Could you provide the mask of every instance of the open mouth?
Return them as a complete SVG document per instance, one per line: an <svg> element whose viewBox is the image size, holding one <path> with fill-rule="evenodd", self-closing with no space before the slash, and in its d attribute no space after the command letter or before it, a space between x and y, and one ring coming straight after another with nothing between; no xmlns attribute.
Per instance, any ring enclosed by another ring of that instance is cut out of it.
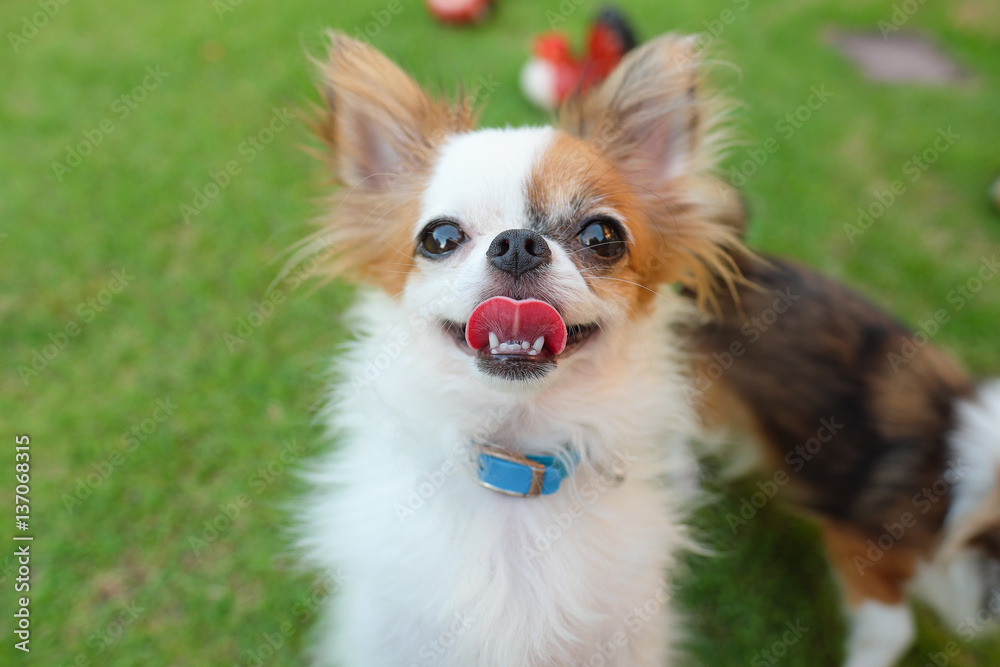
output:
<svg viewBox="0 0 1000 667"><path fill-rule="evenodd" d="M486 373L508 379L530 379L540 377L554 368L558 359L578 348L598 330L599 325L595 323L587 324L567 325L556 309L548 303L535 299L519 300L499 296L488 299L476 306L465 325L452 322L444 322L445 330L453 335L460 346L476 355L478 367Z"/></svg>

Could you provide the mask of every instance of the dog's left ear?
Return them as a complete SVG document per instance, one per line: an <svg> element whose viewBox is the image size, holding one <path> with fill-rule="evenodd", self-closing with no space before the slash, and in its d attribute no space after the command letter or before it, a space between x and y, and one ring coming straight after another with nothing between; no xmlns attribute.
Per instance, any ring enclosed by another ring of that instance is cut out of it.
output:
<svg viewBox="0 0 1000 667"><path fill-rule="evenodd" d="M724 135L717 127L716 101L705 99L700 90L700 56L695 36L663 35L630 52L599 87L580 98L569 100L561 111L562 130L584 140L614 162L640 204L659 246L652 250L665 263L662 271L642 281L650 286L660 282L680 282L691 289L702 306L716 303L715 290L721 282L732 289L740 274L735 260L745 251L741 242L744 220L744 210L734 190L711 173L717 162Z"/></svg>

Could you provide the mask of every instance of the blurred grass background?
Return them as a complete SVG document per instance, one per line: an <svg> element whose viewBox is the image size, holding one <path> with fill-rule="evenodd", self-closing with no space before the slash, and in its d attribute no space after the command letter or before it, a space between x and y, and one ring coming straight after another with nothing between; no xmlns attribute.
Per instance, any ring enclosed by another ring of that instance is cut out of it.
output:
<svg viewBox="0 0 1000 667"><path fill-rule="evenodd" d="M337 316L352 297L345 287L278 284L279 303L266 291L281 265L283 250L303 236L321 190L320 168L300 149L311 142L300 115L271 135L263 132L276 108L301 109L316 98L305 53L322 51L324 27L368 30L371 41L439 91L483 77L500 83L489 99L483 124L541 123L546 118L523 101L515 80L533 35L558 21L578 39L597 7L593 2L501 0L496 15L479 29L448 29L435 23L417 0L400 0L402 11L383 27L373 22L388 0L335 3L180 0L168 3L17 2L0 5L2 94L0 98L0 432L12 467L14 434L29 433L32 440L32 651L28 656L12 649L13 545L0 549L0 663L43 665L295 665L324 586L292 570L284 528L299 487L290 470L324 446L310 418L322 394L327 361L344 335ZM1000 245L1000 221L988 205L987 188L1000 169L1000 7L992 0L920 4L903 28L931 35L973 75L967 83L946 87L872 85L822 39L829 25L871 31L893 15L894 3L875 0L766 2L623 0L643 39L668 30L698 32L723 28L710 47L727 66L714 68L721 88L744 104L733 116L744 142L724 166L728 174L772 136L781 146L745 183L753 218L750 240L761 248L802 259L857 286L913 323L946 308L952 318L934 339L982 375L999 373L1000 281L988 282L959 309L947 299ZM754 488L726 486L697 519L718 557L693 559L680 594L691 615L693 655L709 666L772 664L763 653L796 621L810 630L779 659L782 665L837 665L843 633L836 597L812 529L770 506L734 535L725 519ZM849 241L843 227L903 173L904 164L932 144L940 127L961 136L862 236ZM924 666L953 634L922 613L920 640L904 664ZM821 84L835 94L787 139L775 127ZM1000 640L966 644L949 665L1000 665ZM67 173L67 148L91 142L92 147ZM209 184L231 161L239 171L216 191ZM2 474L3 508L13 506L11 475ZM11 545L12 518L0 530L4 545Z"/></svg>

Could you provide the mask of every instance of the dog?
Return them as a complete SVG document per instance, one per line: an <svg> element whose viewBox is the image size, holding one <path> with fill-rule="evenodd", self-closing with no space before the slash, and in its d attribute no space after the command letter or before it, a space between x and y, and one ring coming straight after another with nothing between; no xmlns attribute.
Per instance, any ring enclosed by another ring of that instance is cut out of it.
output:
<svg viewBox="0 0 1000 667"><path fill-rule="evenodd" d="M337 378L323 419L338 447L311 468L312 494L304 512L300 543L309 564L338 578L337 589L316 629L315 662L354 666L657 666L674 664L682 621L672 607L670 574L690 540L683 518L698 485L686 442L696 427L683 354L670 325L698 308L665 286L681 285L706 302L731 278L725 259L740 248L738 202L711 172L722 136L712 98L703 95L695 38L663 35L632 52L602 85L567 106L554 126L476 130L474 111L461 99L450 104L434 98L376 49L333 32L328 57L319 64L324 105L316 125L337 183L317 233L303 249L330 247L329 274L362 284L349 319L357 335L337 361Z"/></svg>
<svg viewBox="0 0 1000 667"><path fill-rule="evenodd" d="M915 625L907 599L918 598L932 607L967 642L977 635L1000 607L1000 380L975 385L955 361L928 342L937 329L914 332L849 289L809 269L779 258L745 254L736 260L744 279L731 298L719 298L719 314L684 332L692 348L694 383L704 423L730 463L754 457L792 506L819 522L829 559L841 585L850 625L845 664L849 667L889 667L896 664L915 639Z"/></svg>

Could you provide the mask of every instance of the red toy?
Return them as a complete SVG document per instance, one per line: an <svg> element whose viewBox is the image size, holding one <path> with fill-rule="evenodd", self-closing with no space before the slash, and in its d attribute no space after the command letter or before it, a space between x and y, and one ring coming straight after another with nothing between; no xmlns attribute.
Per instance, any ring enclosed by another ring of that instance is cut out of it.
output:
<svg viewBox="0 0 1000 667"><path fill-rule="evenodd" d="M480 21L488 15L492 0L426 0L426 5L431 14L443 22L452 23L471 23Z"/></svg>
<svg viewBox="0 0 1000 667"><path fill-rule="evenodd" d="M532 56L522 69L520 79L522 91L531 102L545 109L555 109L570 95L586 92L592 86L604 80L617 65L625 54L636 45L634 34L623 15L615 9L607 8L600 12L589 33L586 52L578 58L573 53L568 38L560 32L544 33L537 38Z"/></svg>

